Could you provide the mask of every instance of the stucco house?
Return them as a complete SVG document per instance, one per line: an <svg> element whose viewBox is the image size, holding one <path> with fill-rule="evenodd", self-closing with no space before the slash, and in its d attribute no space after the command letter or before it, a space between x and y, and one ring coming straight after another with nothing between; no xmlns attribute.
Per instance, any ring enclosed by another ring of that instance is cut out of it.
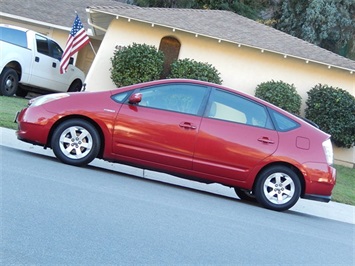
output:
<svg viewBox="0 0 355 266"><path fill-rule="evenodd" d="M295 85L303 99L303 104L307 98L307 91L319 83L340 87L355 95L355 62L261 24L228 11L177 9L145 8L124 4L125 0L63 0L59 1L39 0L28 1L14 0L0 0L0 23L11 24L33 29L57 40L64 47L77 10L95 50L96 57L89 44L76 55L76 65L87 73L86 84L89 91L107 90L115 87L110 78L111 58L117 46L126 46L134 43L144 43L155 46L169 55L169 60L188 58L211 64L216 67L221 74L224 85L253 94L256 86L262 82L273 80L281 80ZM355 149L340 149L335 147L335 158L341 162L355 167Z"/></svg>
<svg viewBox="0 0 355 266"><path fill-rule="evenodd" d="M214 10L146 8L122 4L114 7L100 6L92 6L87 9L88 20L94 36L103 36L103 41L90 69L86 81L88 91L95 91L111 89L115 87L110 78L111 59L116 47L130 45L134 43L142 43L153 45L170 56L167 60L189 58L203 62L207 62L217 68L221 75L224 85L253 94L256 86L262 82L273 80L281 80L295 85L303 99L303 104L307 98L307 91L319 83L340 87L355 95L355 62L269 27L231 12ZM336 161L355 165L355 149L340 149L335 147Z"/></svg>

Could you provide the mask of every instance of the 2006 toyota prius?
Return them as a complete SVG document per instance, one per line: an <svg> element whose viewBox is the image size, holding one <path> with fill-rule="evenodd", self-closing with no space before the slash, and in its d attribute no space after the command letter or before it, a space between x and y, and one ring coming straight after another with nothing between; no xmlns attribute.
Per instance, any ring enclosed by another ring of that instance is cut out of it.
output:
<svg viewBox="0 0 355 266"><path fill-rule="evenodd" d="M281 211L291 208L301 197L325 202L329 202L336 177L336 170L332 167L333 153L330 136L303 120L258 98L218 85L194 80L170 79L137 84L108 91L94 92L60 93L41 96L29 101L29 106L21 111L17 116L18 127L17 136L20 140L51 148L58 159L64 163L78 166L85 165L97 158L164 172L181 177L208 183L216 182L234 188L237 195L243 200L256 201L266 208Z"/></svg>

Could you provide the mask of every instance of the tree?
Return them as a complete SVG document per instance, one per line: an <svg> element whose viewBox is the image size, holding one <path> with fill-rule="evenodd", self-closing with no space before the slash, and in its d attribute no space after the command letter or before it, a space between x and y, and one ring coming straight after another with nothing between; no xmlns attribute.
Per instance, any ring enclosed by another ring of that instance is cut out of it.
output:
<svg viewBox="0 0 355 266"><path fill-rule="evenodd" d="M319 46L334 52L340 52L351 40L355 33L355 4L354 0L341 0L337 1L329 0L287 0L281 2L279 18L276 28L287 33Z"/></svg>
<svg viewBox="0 0 355 266"><path fill-rule="evenodd" d="M134 0L133 3L134 4L138 6L145 7L153 7L172 8L194 8L195 6L195 1L193 0Z"/></svg>

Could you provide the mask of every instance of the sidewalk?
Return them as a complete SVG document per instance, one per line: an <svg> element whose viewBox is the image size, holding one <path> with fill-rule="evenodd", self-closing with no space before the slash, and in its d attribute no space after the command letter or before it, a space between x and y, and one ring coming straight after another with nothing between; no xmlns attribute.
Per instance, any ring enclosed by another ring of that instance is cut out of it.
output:
<svg viewBox="0 0 355 266"><path fill-rule="evenodd" d="M118 164L106 162L102 160L95 160L92 164L98 167L121 172L154 180L164 180L164 182L168 183L181 185L195 189L235 198L235 195L233 189L217 184L209 184L209 185L177 178L164 174ZM296 205L290 209L291 211L304 214L348 223L355 224L355 206L348 205L335 202L324 203L308 200L300 199ZM48 156L54 156L51 149L44 149L41 147L26 143L18 140L15 134L15 130L8 129L0 127L0 145L27 151L34 153L44 154Z"/></svg>

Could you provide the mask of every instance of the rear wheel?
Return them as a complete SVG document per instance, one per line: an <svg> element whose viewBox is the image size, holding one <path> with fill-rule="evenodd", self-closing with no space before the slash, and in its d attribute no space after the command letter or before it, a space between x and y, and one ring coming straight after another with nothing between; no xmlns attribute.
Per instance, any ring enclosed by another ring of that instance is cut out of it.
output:
<svg viewBox="0 0 355 266"><path fill-rule="evenodd" d="M295 205L299 198L301 193L301 184L298 175L294 171L289 168L285 166L274 166L269 168L262 172L259 176L254 190L256 198L261 205L266 208L273 210L279 211L283 211L288 209Z"/></svg>
<svg viewBox="0 0 355 266"><path fill-rule="evenodd" d="M90 123L84 120L78 119L74 119L65 121L56 128L52 137L51 144L54 153L58 159L64 163L72 165L79 166L85 165L89 163L96 158L98 154L100 149L101 141L98 133L95 127Z"/></svg>
<svg viewBox="0 0 355 266"><path fill-rule="evenodd" d="M76 92L81 91L82 87L82 82L79 80L75 80L70 86L68 90L68 92Z"/></svg>
<svg viewBox="0 0 355 266"><path fill-rule="evenodd" d="M13 96L16 92L18 88L18 84L19 80L17 73L14 69L6 67L5 67L0 76L0 94L6 96Z"/></svg>

